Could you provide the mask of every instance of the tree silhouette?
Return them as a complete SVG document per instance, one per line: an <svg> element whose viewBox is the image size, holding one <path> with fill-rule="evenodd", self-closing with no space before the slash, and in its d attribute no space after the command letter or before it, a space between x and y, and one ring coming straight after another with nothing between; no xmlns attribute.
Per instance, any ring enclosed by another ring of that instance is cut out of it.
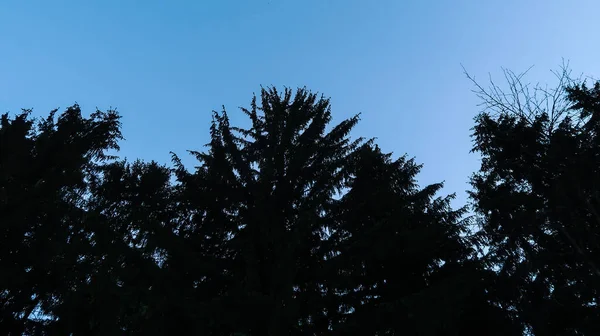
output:
<svg viewBox="0 0 600 336"><path fill-rule="evenodd" d="M0 123L0 237L0 303L0 333L7 335L20 335L27 330L38 330L48 323L42 316L53 309L71 289L70 285L76 278L82 265L79 260L80 253L86 254L88 245L85 229L85 209L82 204L88 191L88 178L95 173L104 160L110 159L104 153L110 149L118 149L117 142L120 138L119 119L115 111L102 112L98 111L87 118L82 117L79 107L75 105L69 108L56 119L54 110L47 119L35 123L30 117L31 111L26 110L10 120L7 114L2 115Z"/></svg>
<svg viewBox="0 0 600 336"><path fill-rule="evenodd" d="M553 91L542 87L530 87L522 82L522 76L506 71L510 92L505 92L495 85L488 89L478 88L486 110L477 117L474 130L475 150L482 155L481 170L471 178L474 190L471 196L482 223L481 235L489 249L485 258L499 276L499 305L514 313L514 319L527 332L537 335L590 335L599 333L600 310L597 305L598 300L600 273L598 269L598 205L598 154L597 119L599 99L599 83L590 88L580 81L570 79L567 68L558 74L559 84Z"/></svg>
<svg viewBox="0 0 600 336"><path fill-rule="evenodd" d="M373 335L380 334L461 335L476 332L507 335L514 331L504 313L490 305L486 289L487 283L480 281L489 275L475 257L475 253L466 237L468 221L462 219L466 209L452 210L450 204L451 197L434 197L443 184L433 184L420 189L414 180L421 167L403 157L393 161L390 154L383 154L378 147L365 146L358 154L353 166L352 177L348 185L349 190L342 199L337 218L339 224L334 240L336 256L330 259L330 267L338 276L331 276L337 293L344 293L337 301L347 312L336 329L341 334L353 333Z"/></svg>
<svg viewBox="0 0 600 336"><path fill-rule="evenodd" d="M420 167L405 158L393 161L370 141L352 140L347 136L358 120L356 116L327 129L331 116L329 102L304 89L293 92L287 88L281 95L276 89L263 89L259 106L255 97L249 109L241 109L251 121L251 127L244 129L231 126L226 112L215 113L211 131L211 140L208 152L192 152L202 163L194 173L189 173L175 155L177 174L190 213L198 219L190 227L201 230L191 238L208 245L203 251L210 251L209 264L219 259L220 268L204 274L200 266L195 280L219 295L211 300L207 310L212 312L215 333L240 332L257 335L358 333L369 334L416 332L423 334L459 334L485 317L491 327L494 321L505 321L505 313L489 304L484 284L477 284L486 274L467 241L461 237L467 224L460 221L465 209L454 211L449 206L450 198L435 198L441 183L419 189L414 179Z"/></svg>
<svg viewBox="0 0 600 336"><path fill-rule="evenodd" d="M358 115L332 126L330 101L303 88L296 90L267 88L254 97L249 108L240 110L251 122L247 128L231 126L226 111L213 113L209 142L204 151L189 151L199 163L191 170L173 153L172 167L138 161L128 162L106 154L118 148L120 120L116 111L97 112L85 119L77 105L36 123L27 111L12 118L3 114L0 132L0 300L0 333L8 335L160 335L171 334L216 335L463 335L467 334L521 335L526 314L533 316L539 305L524 306L524 298L539 298L530 284L513 280L495 269L504 253L512 254L511 248L490 239L490 253L482 259L477 253L484 238L494 236L492 219L486 219L486 228L473 238L469 231L471 221L464 208L451 209L452 196L440 197L441 183L420 187L416 180L421 166L407 157L393 158L370 140L349 137L359 119ZM578 244L592 265L592 238L573 231L572 239L589 239ZM492 197L480 182L478 211L485 213L486 200ZM589 306L577 324L592 327L594 308ZM571 96L591 97L591 90L581 86L570 91ZM596 106L580 97L582 111ZM591 281L591 276L574 275L564 278ZM545 246L551 250L562 241L549 240ZM532 293L515 295L512 284L517 291L524 287ZM596 293L580 291L582 302ZM476 132L485 140L486 129L479 127ZM586 217L591 231L594 219ZM568 212L583 219L584 213ZM569 169L576 169L569 156Z"/></svg>
<svg viewBox="0 0 600 336"><path fill-rule="evenodd" d="M224 320L218 323L228 326L232 331L244 331L259 335L273 335L288 334L299 328L299 305L304 299L305 277L318 271L324 253L320 247L327 234L329 209L335 201L335 195L343 186L347 157L359 145L360 140L350 141L347 135L358 120L356 116L326 131L331 115L328 101L301 89L294 94L288 89L281 95L274 89L262 90L259 107L255 96L250 109L242 109L252 123L251 129L243 129L230 126L227 113L215 113L208 152L192 152L202 164L192 176L174 158L178 168L177 174L193 214L198 207L202 208L202 223L190 226L203 228L199 237L191 237L201 240L207 237L214 240L209 248L211 258L222 259L218 273L220 286L217 301ZM195 281L206 282L211 280L200 273Z"/></svg>

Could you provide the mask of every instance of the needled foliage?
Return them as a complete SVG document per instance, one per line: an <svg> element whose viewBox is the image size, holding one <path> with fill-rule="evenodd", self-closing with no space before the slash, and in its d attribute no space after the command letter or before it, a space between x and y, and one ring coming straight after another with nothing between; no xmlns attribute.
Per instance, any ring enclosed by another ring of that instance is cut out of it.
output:
<svg viewBox="0 0 600 336"><path fill-rule="evenodd" d="M211 141L206 152L192 152L202 164L195 173L188 173L179 163L177 172L189 211L200 222L190 225L201 230L191 234L189 239L201 240L210 236L208 252L211 259L222 259L214 276L224 278L218 281L220 295L212 302L222 313L217 324L235 331L243 331L259 335L289 334L300 330L298 319L303 314L305 295L301 294L310 278L318 272L324 255L321 245L329 225L327 214L343 185L348 157L359 146L360 140L351 141L347 136L358 120L356 116L327 130L331 115L328 101L305 90L298 90L295 95L287 88L282 95L273 89L262 91L259 98L254 98L249 109L242 110L249 118L252 126L245 129L230 126L227 113L215 113L211 130ZM209 286L213 278L199 272L197 279L201 286Z"/></svg>
<svg viewBox="0 0 600 336"><path fill-rule="evenodd" d="M47 320L39 318L45 312L52 311L71 289L82 266L78 256L87 252L89 246L85 229L85 196L89 189L89 178L98 172L99 166L108 158L105 154L108 149L118 149L117 142L120 138L118 115L113 111L93 113L89 118L82 117L79 107L75 105L56 118L54 110L48 118L35 123L30 117L30 111L24 111L11 119L7 114L2 115L0 123L0 318L0 333L6 335L20 335L26 330L37 330L47 324Z"/></svg>
<svg viewBox="0 0 600 336"><path fill-rule="evenodd" d="M352 139L349 135L359 120L358 115L334 125L329 100L303 89L296 90L263 89L241 113L247 120L247 127L232 126L227 112L214 113L209 131L210 141L203 150L191 151L198 164L191 170L173 153L172 167L139 161L127 162L106 154L118 148L119 118L115 111L95 113L83 118L78 105L36 123L27 111L14 117L3 115L0 131L0 333L5 335L370 335L520 335L520 319L504 302L523 298L505 290L507 279L479 259L478 244L469 233L470 221L464 208L451 209L452 196L440 197L441 183L420 187L416 180L421 166L405 156L398 158L383 152L372 140Z"/></svg>
<svg viewBox="0 0 600 336"><path fill-rule="evenodd" d="M335 255L326 262L335 275L328 277L329 288L336 293L335 302L342 312L336 320L336 334L388 335L412 334L417 335L464 335L485 330L486 334L508 335L514 332L504 313L489 304L488 284L481 281L489 276L474 257L475 253L465 238L468 221L461 220L466 209L452 210L450 204L451 197L435 197L442 185L436 184L418 188L415 178L421 167L403 157L392 161L391 155L382 153L378 147L365 146L356 154L352 167L352 178L348 180L348 191L339 203L335 219L338 225L331 241Z"/></svg>
<svg viewBox="0 0 600 336"><path fill-rule="evenodd" d="M196 280L220 294L211 301L214 330L260 335L317 334L396 334L418 332L422 334L458 334L484 317L501 321L503 313L489 305L484 287L476 284L485 274L475 260L473 251L461 237L465 225L460 220L464 210L454 211L449 206L450 198L435 198L441 184L419 188L414 180L420 168L412 161L404 158L394 161L370 142L349 139L348 134L359 119L355 117L328 128L331 116L328 102L305 90L278 92L271 88L262 92L244 112L252 122L249 128L231 127L226 113L215 113L208 152L192 152L202 164L194 173L187 173L176 156L177 172L190 212L197 222L189 227L202 229L189 237L200 241L209 236L210 259L222 260L213 274L198 273Z"/></svg>
<svg viewBox="0 0 600 336"><path fill-rule="evenodd" d="M600 199L598 195L600 184L600 153L597 116L600 111L600 83L592 87L567 81L566 75L562 74L560 87L555 91L543 91L541 96L534 96L532 92L523 90L519 77L508 76L513 100L498 103L499 95L483 96L487 110L477 117L473 135L475 142L474 150L482 155L481 169L472 178L473 191L471 195L482 225L481 236L489 248L484 259L499 277L497 305L513 312L513 321L520 324L522 329L535 335L591 335L599 333L600 310L598 306L600 284L599 257Z"/></svg>

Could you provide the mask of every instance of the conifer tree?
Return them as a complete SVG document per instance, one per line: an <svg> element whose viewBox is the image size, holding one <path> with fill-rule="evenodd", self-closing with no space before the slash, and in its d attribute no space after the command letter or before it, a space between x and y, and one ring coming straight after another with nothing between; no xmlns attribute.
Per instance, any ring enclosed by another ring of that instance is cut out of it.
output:
<svg viewBox="0 0 600 336"><path fill-rule="evenodd" d="M233 127L226 112L214 113L206 150L191 151L199 165L190 171L174 153L172 168L151 162L117 160L106 153L118 149L120 120L116 111L96 112L86 119L75 105L56 118L55 112L36 124L27 111L12 118L4 114L0 126L0 271L0 333L10 335L163 335L176 334L209 335L391 335L404 334L441 335L489 334L520 335L521 311L516 315L506 302L515 298L507 294L507 278L495 272L491 253L482 262L469 235L465 209L451 209L449 197L439 196L442 184L419 187L416 180L420 167L411 159L385 154L372 140L352 139L350 133L359 120L358 115L331 126L332 114L329 100L304 89L280 91L267 87L242 112L249 120L248 128ZM587 87L573 90L571 96L589 94Z"/></svg>
<svg viewBox="0 0 600 336"><path fill-rule="evenodd" d="M211 130L211 139L208 152L193 152L202 164L192 176L179 164L178 174L183 189L192 199L186 202L193 208L198 207L203 209L202 235L215 240L210 243L210 258L224 259L216 273L222 278L217 301L225 321L220 323L230 327L232 332L247 332L257 335L280 335L293 333L301 327L299 321L303 307L306 278L318 270L324 255L321 246L329 224L327 214L343 184L347 158L357 147L361 140L351 141L347 136L358 120L357 116L344 121L327 131L331 116L329 101L301 88L294 94L289 88L280 94L275 88L262 90L259 98L254 97L250 109L241 109L251 121L251 127L246 129L230 126L227 112L215 113ZM197 196L197 183L203 184L205 197ZM199 274L197 281L209 283L211 279Z"/></svg>
<svg viewBox="0 0 600 336"><path fill-rule="evenodd" d="M89 177L95 174L100 165L109 158L106 154L107 150L118 149L117 142L120 138L118 115L113 111L102 112L98 111L87 118L82 117L79 106L74 105L56 118L54 110L47 118L36 123L30 116L31 110L26 110L10 119L7 113L1 116L0 124L0 335L20 335L27 331L38 330L50 322L45 317L65 295L81 267L80 255L86 254L89 246L84 227L86 213L82 205L88 190Z"/></svg>
<svg viewBox="0 0 600 336"><path fill-rule="evenodd" d="M473 135L475 143L474 150L482 155L481 169L472 178L474 206L481 220L481 237L489 249L485 258L489 265L498 275L498 305L513 313L513 320L520 324L525 332L535 335L590 335L599 333L600 310L598 304L600 284L598 236L599 232L598 174L600 147L598 147L597 118L600 104L599 83L590 88L580 81L570 79L569 71L557 72L559 82L555 90L529 86L522 82L523 77L507 71L509 91L505 92L495 84L489 90L478 86L485 110L477 117Z"/></svg>

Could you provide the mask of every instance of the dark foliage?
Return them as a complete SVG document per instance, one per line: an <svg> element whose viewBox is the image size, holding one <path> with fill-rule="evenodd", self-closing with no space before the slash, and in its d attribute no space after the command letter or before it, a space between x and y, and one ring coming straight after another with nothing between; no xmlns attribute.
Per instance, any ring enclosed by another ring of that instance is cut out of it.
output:
<svg viewBox="0 0 600 336"><path fill-rule="evenodd" d="M481 170L473 176L472 197L481 229L474 233L466 208L451 209L452 196L440 197L441 183L420 187L416 180L421 167L408 157L395 158L383 152L372 140L351 139L350 133L359 120L358 115L333 126L329 101L306 90L263 89L244 112L250 122L247 128L232 127L226 112L214 113L206 150L189 152L197 159L197 166L189 170L174 153L172 167L138 161L130 163L108 155L121 138L118 113L110 110L83 117L78 106L36 122L27 110L13 117L2 115L0 134L0 335L517 335L598 334L598 228L600 224L598 125L595 116L600 108L600 86L572 85L554 96L560 103L554 112L531 109L522 114L515 104L479 115L474 130L475 150L483 155Z"/></svg>
<svg viewBox="0 0 600 336"><path fill-rule="evenodd" d="M481 216L482 230L480 234L489 250L485 259L499 276L498 305L514 313L513 320L525 330L535 335L594 335L600 333L600 310L598 303L600 288L599 254L600 200L598 195L600 184L600 153L597 116L600 111L600 83L591 88L568 79L568 72L559 74L560 84L555 91L543 91L538 87L534 93L519 81L521 77L508 73L511 95L505 95L494 86L491 91L481 92L488 109L477 118L474 130L475 148L483 157L481 169L472 179L475 209Z"/></svg>
<svg viewBox="0 0 600 336"><path fill-rule="evenodd" d="M90 246L88 236L85 199L89 191L89 179L98 173L99 168L105 160L110 159L104 154L107 149L118 149L117 142L120 138L118 115L114 112L96 112L89 118L83 118L78 106L72 106L56 119L54 110L48 118L36 124L29 118L30 111L25 111L10 120L7 114L1 116L0 127L0 278L0 335L20 335L25 330L42 330L50 322L41 316L58 308L62 300L71 293L81 277L87 274L87 266L80 257L88 253Z"/></svg>

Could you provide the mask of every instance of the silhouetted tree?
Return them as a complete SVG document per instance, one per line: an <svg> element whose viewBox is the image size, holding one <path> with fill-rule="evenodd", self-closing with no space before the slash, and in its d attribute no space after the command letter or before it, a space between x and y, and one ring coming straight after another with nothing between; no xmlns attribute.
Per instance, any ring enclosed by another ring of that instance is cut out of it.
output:
<svg viewBox="0 0 600 336"><path fill-rule="evenodd" d="M16 335L37 330L50 322L46 316L64 297L82 266L79 259L80 253L85 254L89 245L83 226L86 214L82 204L88 191L88 179L107 158L106 151L110 149L118 149L117 142L120 138L119 119L114 111L102 112L98 111L88 118L81 117L80 108L76 105L69 108L56 119L54 111L45 119L36 124L30 117L31 111L24 111L13 118L2 114L0 125L0 333L4 335Z"/></svg>
<svg viewBox="0 0 600 336"><path fill-rule="evenodd" d="M434 198L442 184L419 189L414 181L420 167L405 158L393 161L370 142L353 141L347 136L359 118L354 117L326 130L331 117L329 102L303 89L279 94L274 88L261 91L259 107L255 98L249 110L242 109L252 122L249 129L231 127L226 113L215 113L208 153L193 152L203 164L192 174L187 172L176 157L179 179L196 222L188 227L202 228L194 240L203 241L208 236L215 241L202 251L211 251L209 260L219 260L220 269L207 274L200 268L196 280L218 293L210 310L221 317L218 323L229 328L221 330L245 332L257 335L306 334L380 334L384 333L459 334L470 326L479 325L492 333L507 329L490 329L501 324L504 312L491 306L481 279L486 275L468 242L461 237L466 225L460 220L465 210L453 211L449 205L450 198Z"/></svg>
<svg viewBox="0 0 600 336"><path fill-rule="evenodd" d="M490 266L498 275L498 305L514 314L513 318L525 332L537 335L594 335L600 333L600 309L598 305L600 278L598 267L600 248L598 237L600 233L599 182L600 152L597 121L600 103L600 87L597 82L591 89L579 81L571 80L566 69L558 74L559 84L553 91L542 87L530 87L522 82L522 77L506 70L509 92L493 84L489 90L477 85L479 95L486 109L477 117L473 135L475 142L474 151L482 155L481 169L472 178L473 191L471 195L481 223L480 236L488 248L485 257Z"/></svg>
<svg viewBox="0 0 600 336"><path fill-rule="evenodd" d="M355 156L347 186L348 190L339 203L336 218L338 224L330 240L335 252L328 260L329 267L335 272L326 279L329 288L338 294L337 304L342 310L335 322L335 334L388 335L410 334L429 335L460 335L478 333L507 335L515 333L504 312L492 306L485 287L490 285L484 280L488 275L476 258L476 254L466 236L469 220L464 218L465 209L451 210L450 203L451 197L436 197L443 184L433 184L420 189L415 179L421 167L404 157L393 161L390 154L383 154L378 147L364 146Z"/></svg>
<svg viewBox="0 0 600 336"><path fill-rule="evenodd" d="M485 267L469 234L465 209L452 210L449 197L440 197L441 183L420 188L415 179L421 167L405 157L394 160L372 142L348 136L359 120L358 115L333 126L329 101L305 89L279 91L269 87L252 100L251 107L242 110L251 123L246 129L231 126L226 112L214 113L206 151L191 151L200 164L189 171L173 153L173 168L139 161L129 163L107 155L107 150L118 150L119 118L115 111L97 112L85 119L76 105L56 118L54 112L36 125L27 111L13 118L3 115L0 131L0 304L0 333L11 335L160 335L171 334L216 335L402 335L520 334L520 321L506 305L506 279Z"/></svg>
<svg viewBox="0 0 600 336"><path fill-rule="evenodd" d="M250 108L242 110L251 120L251 127L247 129L231 127L226 112L215 113L208 152L193 152L202 164L193 175L188 174L175 156L182 190L189 196L186 202L195 221L190 227L197 229L200 237L193 233L189 239L205 240L208 264L217 263L219 268L216 272L198 273L195 281L200 282L199 286L208 286L217 297L213 298L221 319L219 323L232 331L245 331L257 335L278 335L289 334L300 328L299 321L307 277L318 269L324 255L320 248L329 223L327 213L343 184L348 155L358 146L360 140L350 141L347 135L358 120L358 116L347 120L327 131L326 127L331 118L329 102L305 90L298 90L295 95L288 89L281 95L274 89L262 90L259 107L255 97Z"/></svg>
<svg viewBox="0 0 600 336"><path fill-rule="evenodd" d="M178 306L184 301L176 286L171 286L172 280L168 278L178 276L167 272L164 264L168 251L175 250L177 239L173 232L176 217L169 169L154 163L146 164L138 161L132 164L113 162L104 166L89 182L89 192L85 203L86 219L84 223L89 245L88 253L80 255L81 263L87 266L71 290L53 312L57 320L56 329L77 334L118 334L124 332L144 334L167 334L169 330L181 331L181 319L185 320L186 314Z"/></svg>

